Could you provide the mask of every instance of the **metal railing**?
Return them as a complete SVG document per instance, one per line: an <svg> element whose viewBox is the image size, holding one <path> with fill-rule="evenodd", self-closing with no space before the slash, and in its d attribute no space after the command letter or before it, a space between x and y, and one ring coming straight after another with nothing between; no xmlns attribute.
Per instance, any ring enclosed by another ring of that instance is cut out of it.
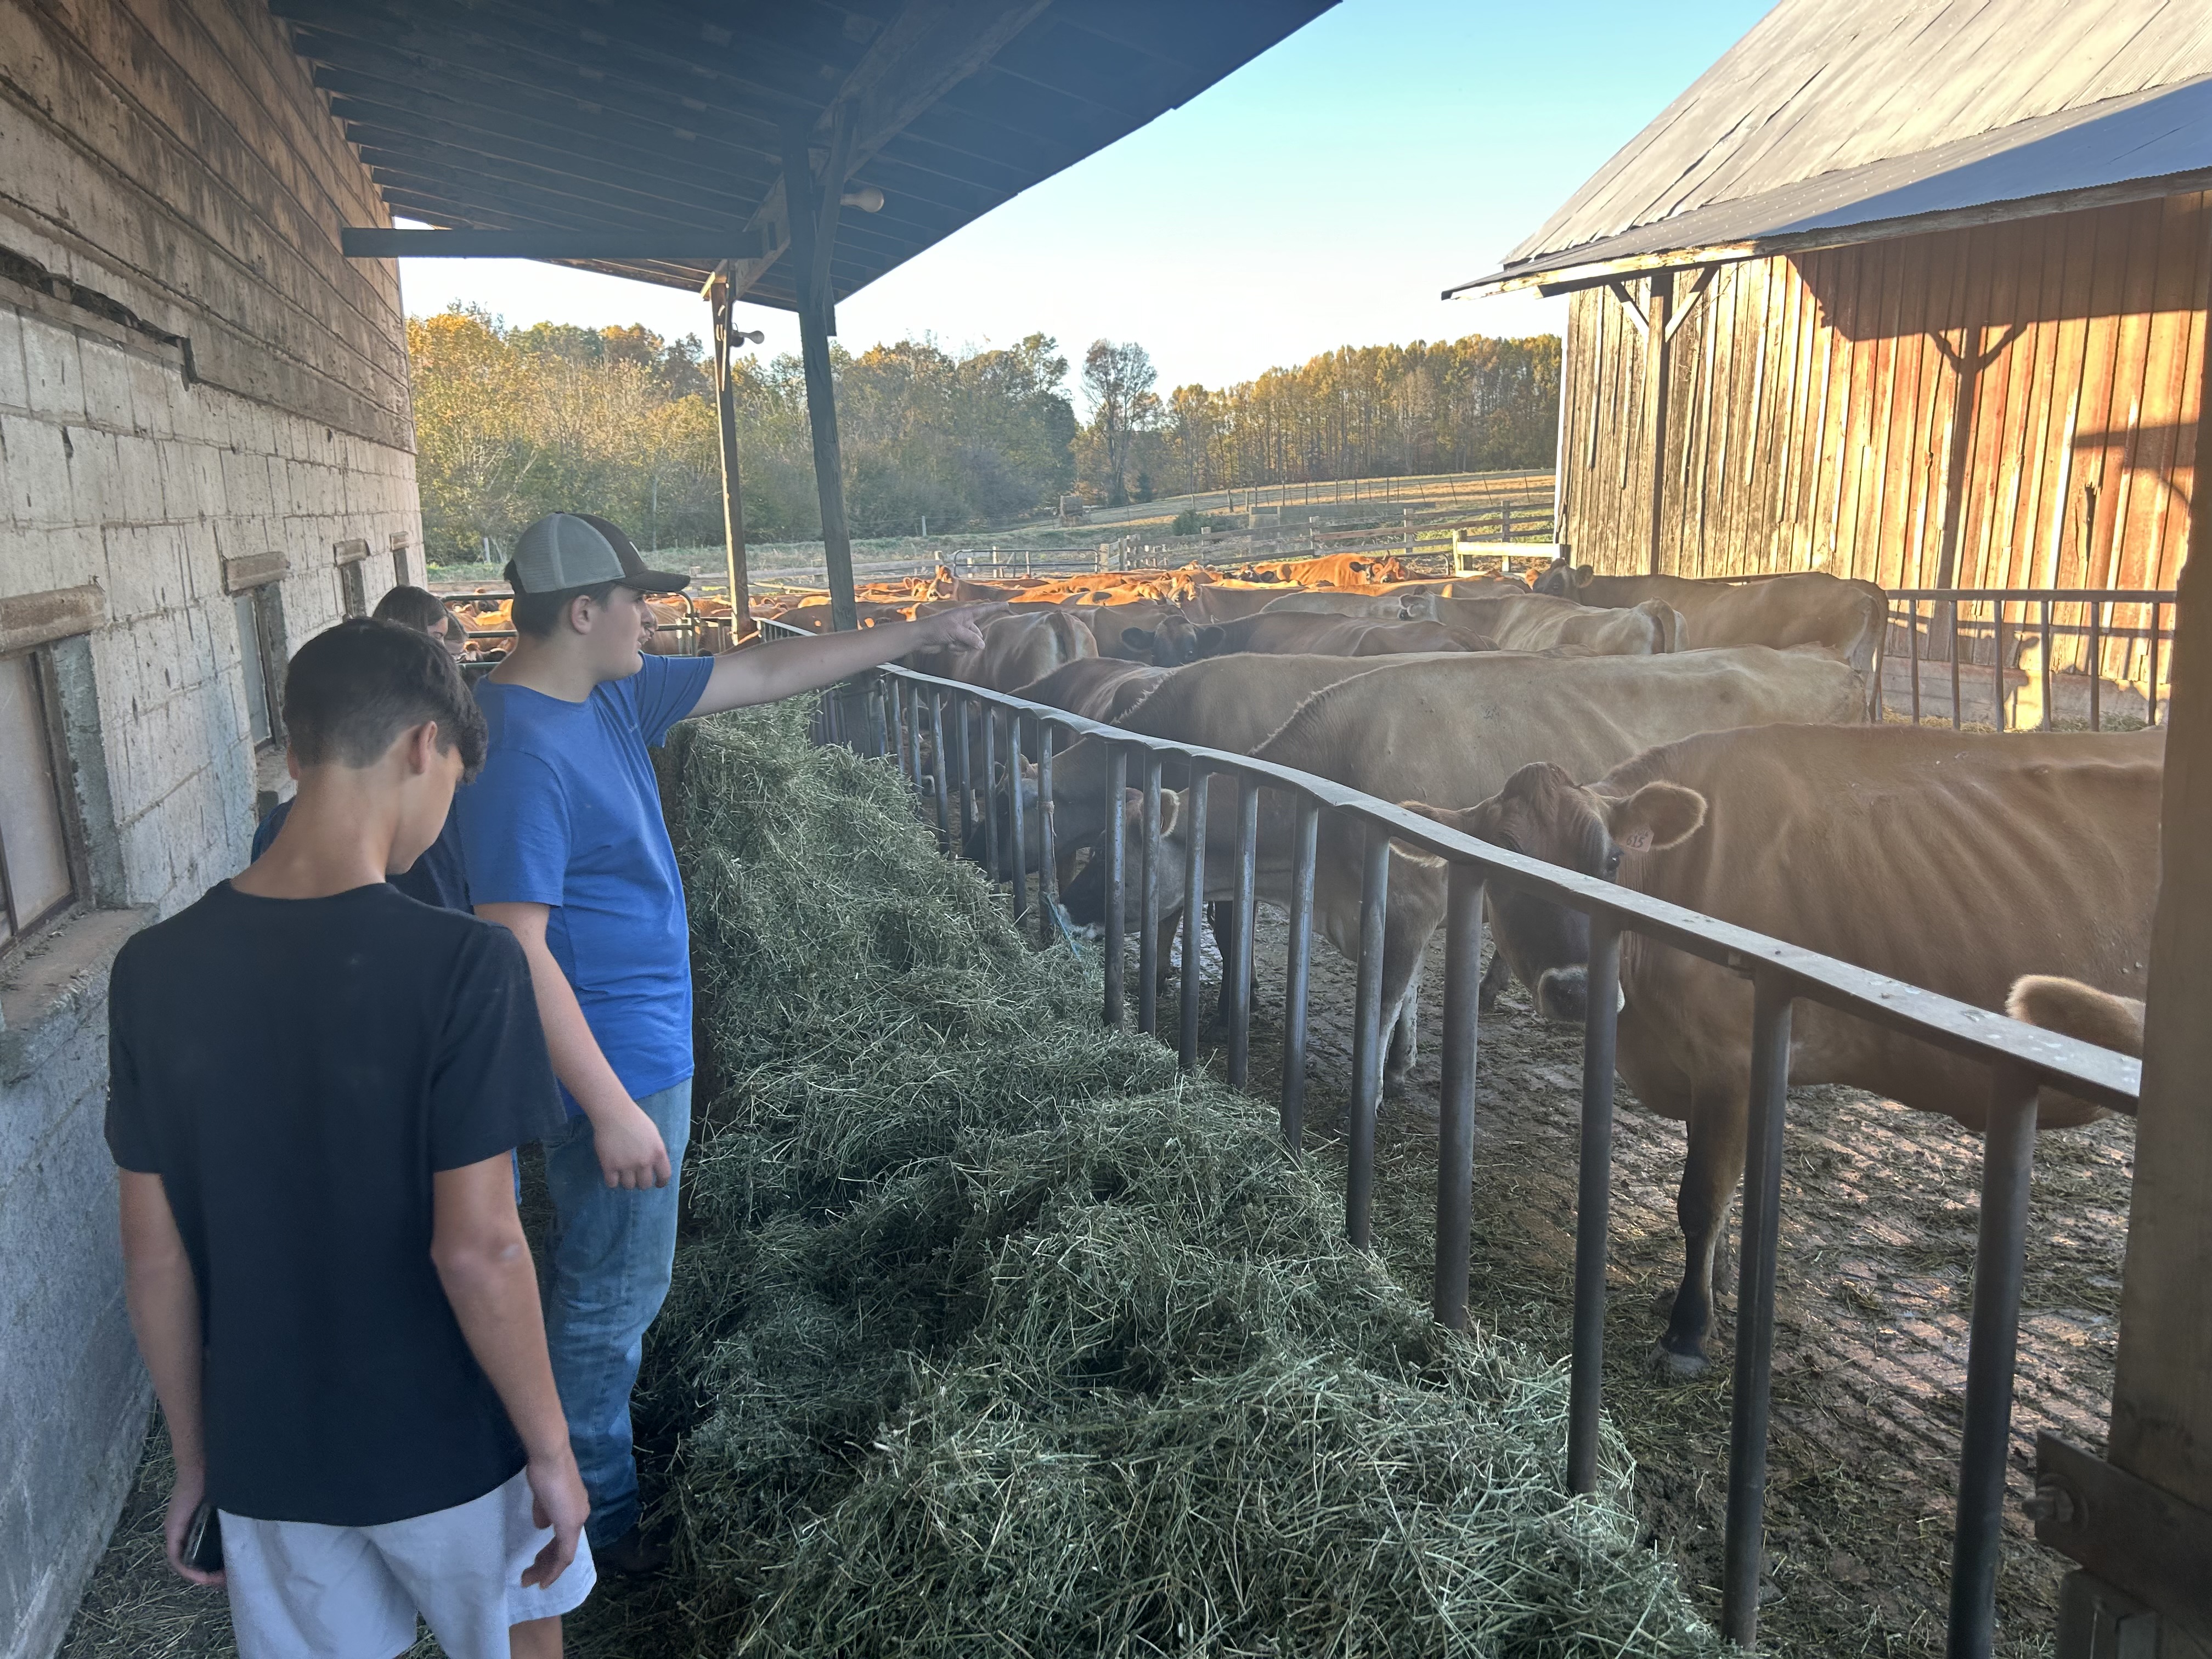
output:
<svg viewBox="0 0 2212 1659"><path fill-rule="evenodd" d="M1990 703L1990 724L1998 732L2008 729L2008 701L2016 678L2021 692L2033 684L2039 693L2039 712L2031 729L2054 730L2057 690L2073 690L2067 680L2086 679L2083 719L2089 730L2102 730L2106 692L2117 678L2118 689L2132 696L2140 664L2143 724L2159 723L2161 665L2170 669L2177 590L2000 588L1968 590L1889 589L1886 658L1908 664L1910 713L1915 725L1923 718L1923 667L1936 665L1948 676L1948 711L1954 729L1964 723L1964 700L1974 681L1986 681ZM2031 677L2016 668L2017 658L2029 644L2039 647L2037 672Z"/></svg>
<svg viewBox="0 0 2212 1659"><path fill-rule="evenodd" d="M979 796L988 871L1010 866L1012 915L1029 919L1024 791L1012 788L1005 848L991 788L999 755L1036 754L1040 842L1036 933L1049 945L1056 927L1054 736L1097 738L1109 745L1105 860L1104 1020L1127 1022L1125 905L1129 860L1123 802L1133 765L1141 781L1137 1029L1158 1033L1160 893L1152 878L1161 837L1164 761L1188 768L1188 851L1182 906L1178 1051L1186 1068L1197 1064L1209 778L1234 778L1237 812L1231 926L1222 965L1231 1011L1225 1069L1232 1087L1249 1085L1260 793L1271 789L1294 801L1279 1113L1285 1144L1301 1151L1318 825L1326 811L1364 826L1346 1205L1350 1237L1369 1244L1383 1052L1381 997L1391 842L1405 842L1446 861L1444 1029L1438 1140L1434 1317L1462 1330L1468 1319L1478 1007L1487 882L1579 911L1590 927L1575 1253L1567 1484L1577 1494L1595 1491L1599 1448L1620 936L1634 933L1725 967L1753 981L1750 1129L1746 1158L1723 1591L1723 1633L1747 1649L1755 1641L1772 1364L1778 1218L1792 1005L1802 998L1966 1055L1989 1067L1990 1098L1984 1147L1947 1653L1954 1659L1984 1659L1991 1650L2037 1097L2043 1084L2132 1115L2141 1076L2137 1061L1575 872L1490 846L1359 791L1250 757L1136 734L1006 694L889 666L824 696L819 736L890 757L929 802L948 850L968 845Z"/></svg>

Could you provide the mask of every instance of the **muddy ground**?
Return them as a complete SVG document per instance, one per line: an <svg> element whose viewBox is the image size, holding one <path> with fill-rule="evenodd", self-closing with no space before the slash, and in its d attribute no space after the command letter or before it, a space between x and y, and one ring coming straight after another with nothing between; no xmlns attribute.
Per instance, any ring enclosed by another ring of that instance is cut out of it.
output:
<svg viewBox="0 0 2212 1659"><path fill-rule="evenodd" d="M1784 1176L1762 1649L1804 1659L1942 1653L1977 1204L1978 1142L1958 1127L1848 1089L1793 1091ZM1650 1541L1674 1558L1703 1609L1717 1618L1729 1431L1731 1304L1717 1313L1711 1372L1695 1383L1660 1380L1648 1361L1682 1262L1673 1199L1685 1141L1681 1127L1641 1113L1624 1087L1617 1120L1606 1376L1607 1409L1637 1459L1636 1502ZM1517 987L1480 1024L1471 1304L1476 1321L1564 1360L1567 1354L1581 1059L1579 1030L1543 1023ZM2025 1497L2034 1432L2047 1427L2101 1450L2112 1371L2134 1127L2118 1120L2042 1136L2038 1152L2014 1438L2013 1496ZM62 1650L64 1659L212 1659L234 1652L220 1593L196 1591L167 1574L158 1541L167 1452L157 1429L128 1505ZM1383 1102L1379 1133L1376 1241L1406 1284L1424 1292L1434 1273L1435 1139L1443 980L1440 936L1425 980L1422 1053L1406 1089ZM1342 1174L1353 981L1350 963L1316 946L1307 1103L1309 1154ZM2014 1513L2000 1580L2000 1656L2048 1654L2062 1562L2038 1548ZM587 1659L649 1653L650 1595L617 1588L599 1593L571 1625L570 1652ZM1263 1096L1279 1091L1284 925L1263 911L1251 1079Z"/></svg>

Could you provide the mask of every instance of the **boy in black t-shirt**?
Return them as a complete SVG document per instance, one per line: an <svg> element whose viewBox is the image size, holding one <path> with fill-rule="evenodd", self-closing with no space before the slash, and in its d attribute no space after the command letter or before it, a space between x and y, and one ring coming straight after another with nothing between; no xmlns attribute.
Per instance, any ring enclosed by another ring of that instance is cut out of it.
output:
<svg viewBox="0 0 2212 1659"><path fill-rule="evenodd" d="M561 1615L581 1601L594 1577L580 1533L588 1509L549 1364L532 1264L515 1207L509 1154L563 1123L524 955L505 929L409 898L387 884L437 837L457 782L483 758L483 720L441 644L412 628L362 618L311 640L289 665L283 709L301 786L285 834L251 870L128 944L112 974L109 1144L118 1165L129 1311L169 1425L178 1471L166 1527L170 1564L194 1583L227 1584L241 1659L391 1659L413 1644L419 1611L453 1659L558 1656ZM204 1498L219 1512L223 1571L198 1571L181 1558L186 1530Z"/></svg>

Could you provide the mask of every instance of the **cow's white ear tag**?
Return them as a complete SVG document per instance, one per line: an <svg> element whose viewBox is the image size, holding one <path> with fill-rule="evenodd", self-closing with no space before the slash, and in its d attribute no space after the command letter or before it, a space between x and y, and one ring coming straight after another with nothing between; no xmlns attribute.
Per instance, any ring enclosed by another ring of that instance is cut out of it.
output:
<svg viewBox="0 0 2212 1659"><path fill-rule="evenodd" d="M1649 826L1640 825L1630 830L1628 834L1620 840L1619 844L1624 852L1639 855L1650 852L1653 840L1653 833Z"/></svg>

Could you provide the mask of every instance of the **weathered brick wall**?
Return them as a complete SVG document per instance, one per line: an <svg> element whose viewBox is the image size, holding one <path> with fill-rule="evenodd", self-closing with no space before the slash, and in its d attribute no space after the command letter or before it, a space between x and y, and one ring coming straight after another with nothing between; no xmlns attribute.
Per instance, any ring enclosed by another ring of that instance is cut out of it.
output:
<svg viewBox="0 0 2212 1659"><path fill-rule="evenodd" d="M0 599L95 583L106 594L106 621L88 643L111 821L87 825L110 872L97 902L167 915L244 863L258 783L226 559L283 553L284 632L294 646L342 614L337 544L365 538L368 601L394 580L394 544L420 550L404 336L394 268L342 258L340 225L386 222L373 189L264 0L0 0ZM145 1385L128 1343L112 1233L113 1179L101 1138L105 963L124 929L94 915L0 967L0 1656L44 1656L56 1643L117 1509L144 1422Z"/></svg>

